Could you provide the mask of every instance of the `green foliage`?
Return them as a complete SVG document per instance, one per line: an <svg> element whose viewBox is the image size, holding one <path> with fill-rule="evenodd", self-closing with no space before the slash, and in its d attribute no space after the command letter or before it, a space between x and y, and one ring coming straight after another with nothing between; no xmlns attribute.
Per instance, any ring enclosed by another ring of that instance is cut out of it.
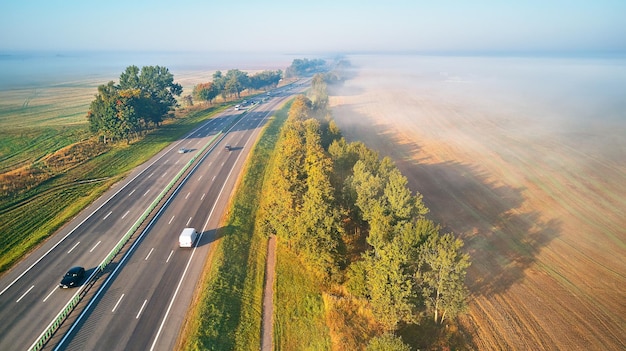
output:
<svg viewBox="0 0 626 351"><path fill-rule="evenodd" d="M340 259L338 252L343 229L340 216L335 204L334 190L331 184L332 162L321 145L320 136L320 125L318 121L308 117L311 112L311 103L307 98L300 96L295 98L289 111L289 117L281 133L269 172L268 178L264 192L264 200L261 207L264 214L263 229L267 234L275 234L284 239L288 246L300 254L308 266L326 279L332 277L338 270Z"/></svg>
<svg viewBox="0 0 626 351"><path fill-rule="evenodd" d="M120 82L118 86L112 81L105 85L100 85L95 99L91 103L87 116L90 131L101 136L104 141L137 138L139 134L153 126L158 126L173 108L177 106L176 96L180 96L183 87L173 81L173 76L167 68L159 66L147 66L140 69L136 66L129 66L120 76Z"/></svg>
<svg viewBox="0 0 626 351"><path fill-rule="evenodd" d="M420 249L418 267L415 277L422 291L422 296L436 323L441 323L447 318L451 319L466 308L466 301L468 294L464 281L466 270L470 265L469 256L460 252L463 242L449 233L442 235L431 235Z"/></svg>
<svg viewBox="0 0 626 351"><path fill-rule="evenodd" d="M387 333L380 336L371 339L367 346L366 351L409 351L411 350L409 346L403 342L401 338L397 336L390 333Z"/></svg>
<svg viewBox="0 0 626 351"><path fill-rule="evenodd" d="M302 59L294 59L289 67L285 71L285 76L289 78L292 77L300 77L309 76L316 73L326 69L326 62L321 59L310 59L312 60L306 58Z"/></svg>

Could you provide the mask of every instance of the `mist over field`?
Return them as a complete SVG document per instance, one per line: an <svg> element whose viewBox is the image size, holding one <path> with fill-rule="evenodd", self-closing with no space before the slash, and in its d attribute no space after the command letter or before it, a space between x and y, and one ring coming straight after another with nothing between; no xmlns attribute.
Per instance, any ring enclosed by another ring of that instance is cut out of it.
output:
<svg viewBox="0 0 626 351"><path fill-rule="evenodd" d="M390 156L407 177L412 190L422 193L434 219L463 239L473 262L468 272L467 282L472 295L468 314L460 319L464 329L478 349L594 349L621 350L625 345L621 329L626 323L624 286L626 282L626 217L626 64L625 58L525 57L459 57L370 55L348 57L354 68L353 76L341 88L332 88L330 101L334 117L347 139L363 141L384 156Z"/></svg>
<svg viewBox="0 0 626 351"><path fill-rule="evenodd" d="M569 137L571 146L599 153L618 162L624 162L626 157L626 58L539 58L410 56L402 56L351 56L350 60L359 72L358 82L349 81L345 87L367 91L375 89L396 96L398 100L388 109L397 110L399 115L411 115L415 118L434 111L426 109L440 109L435 113L446 113L440 110L445 106L465 115L470 116L477 114L498 125L500 132L511 133L510 138L518 134L530 138L556 137L561 138ZM455 132L463 126L459 125L454 130L430 130L442 138L454 138ZM392 119L395 113L389 113L385 116Z"/></svg>

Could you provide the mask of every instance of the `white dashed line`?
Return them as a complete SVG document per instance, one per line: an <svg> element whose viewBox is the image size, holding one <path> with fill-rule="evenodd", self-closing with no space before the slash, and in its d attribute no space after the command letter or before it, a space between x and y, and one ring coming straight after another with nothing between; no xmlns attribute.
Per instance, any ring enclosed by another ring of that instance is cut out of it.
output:
<svg viewBox="0 0 626 351"><path fill-rule="evenodd" d="M124 296L124 294L121 294L121 295L111 312L114 313L117 308Z"/></svg>
<svg viewBox="0 0 626 351"><path fill-rule="evenodd" d="M101 242L102 241L98 241L90 251L89 251L90 253L94 251L96 248Z"/></svg>
<svg viewBox="0 0 626 351"><path fill-rule="evenodd" d="M145 300L142 305L136 317L136 319L138 319L145 306L147 302L147 300Z"/></svg>
<svg viewBox="0 0 626 351"><path fill-rule="evenodd" d="M149 252L145 259L145 260L149 260L148 259L152 253L154 249L153 247Z"/></svg>
<svg viewBox="0 0 626 351"><path fill-rule="evenodd" d="M56 288L52 290L43 300L43 302L46 302L49 297L58 289Z"/></svg>
<svg viewBox="0 0 626 351"><path fill-rule="evenodd" d="M21 297L16 300L16 303L20 303L18 302L25 297L34 287L34 285L30 287Z"/></svg>
<svg viewBox="0 0 626 351"><path fill-rule="evenodd" d="M67 253L69 254L70 253L81 243L79 242L77 242Z"/></svg>

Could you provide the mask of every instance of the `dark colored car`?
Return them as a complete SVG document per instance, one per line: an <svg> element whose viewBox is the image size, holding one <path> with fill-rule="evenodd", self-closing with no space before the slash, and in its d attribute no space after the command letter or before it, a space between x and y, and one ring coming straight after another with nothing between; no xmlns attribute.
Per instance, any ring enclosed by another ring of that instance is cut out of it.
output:
<svg viewBox="0 0 626 351"><path fill-rule="evenodd" d="M71 288L79 286L83 279L85 274L85 268L77 266L70 269L64 276L61 281L59 285L60 288Z"/></svg>

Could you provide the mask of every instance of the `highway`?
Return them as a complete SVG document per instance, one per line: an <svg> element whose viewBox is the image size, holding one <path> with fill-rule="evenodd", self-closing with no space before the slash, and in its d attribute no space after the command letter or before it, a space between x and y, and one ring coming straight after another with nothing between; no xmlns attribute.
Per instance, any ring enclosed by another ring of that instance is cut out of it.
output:
<svg viewBox="0 0 626 351"><path fill-rule="evenodd" d="M172 350L198 279L229 199L246 158L268 116L297 90L278 92L273 98L245 113L231 109L204 123L181 140L161 152L131 173L126 179L113 187L45 243L0 279L0 350L26 350L32 345L79 289L59 289L58 284L63 274L72 266L81 265L91 274L163 190L195 155L200 160L146 228L132 238L127 255L118 255L112 265L116 270L100 279L93 289L97 289L86 308L77 309L70 318L75 324L64 327L65 335L55 335L55 345L47 344L45 349L80 350ZM178 235L184 227L194 227L202 233L194 248L178 248ZM242 118L225 135L219 132L238 118ZM209 148L204 155L197 155L208 144ZM182 146L190 151L183 153L177 152ZM232 145L230 151L223 148L227 144Z"/></svg>

